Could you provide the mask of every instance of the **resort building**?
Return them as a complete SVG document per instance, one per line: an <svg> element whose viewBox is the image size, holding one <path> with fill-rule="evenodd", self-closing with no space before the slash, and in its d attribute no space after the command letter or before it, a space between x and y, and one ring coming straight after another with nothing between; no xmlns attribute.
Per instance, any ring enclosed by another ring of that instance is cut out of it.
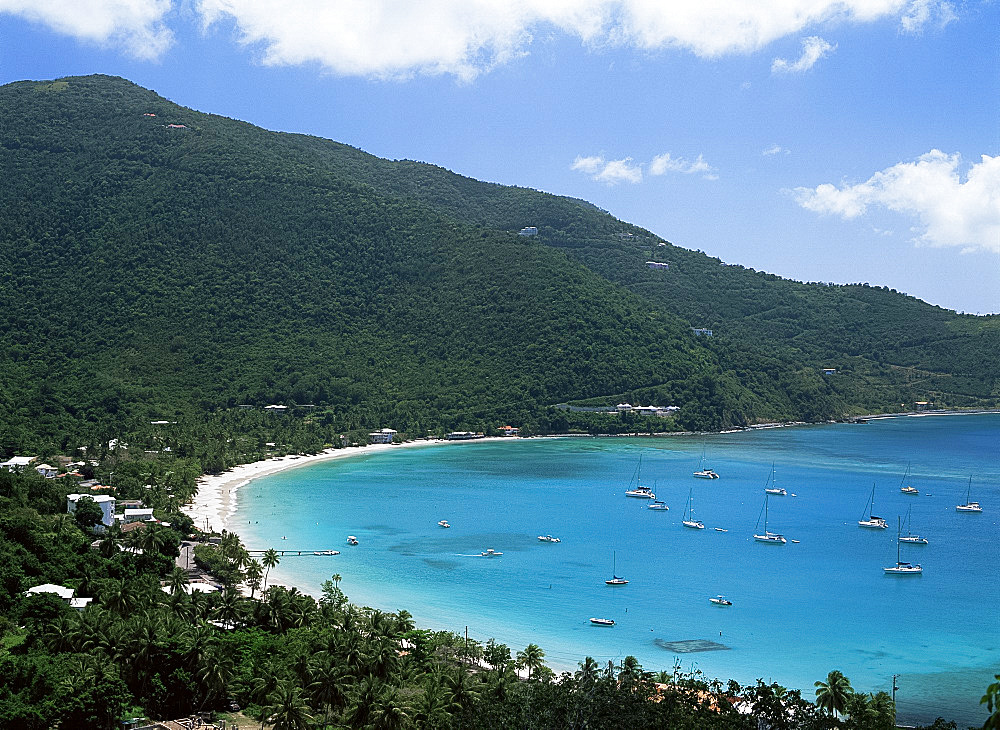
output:
<svg viewBox="0 0 1000 730"><path fill-rule="evenodd" d="M446 437L449 440L471 440L479 438L483 438L484 434L468 431L457 431L448 433Z"/></svg>
<svg viewBox="0 0 1000 730"><path fill-rule="evenodd" d="M519 428L506 425L499 428L499 430L502 436L510 437L519 436Z"/></svg>
<svg viewBox="0 0 1000 730"><path fill-rule="evenodd" d="M369 436L370 443L375 444L392 444L397 431L389 428L384 428L379 431L370 433Z"/></svg>
<svg viewBox="0 0 1000 730"><path fill-rule="evenodd" d="M530 227L525 227L520 230L518 235L527 237L538 236L538 231L537 227L533 226L528 226Z"/></svg>
<svg viewBox="0 0 1000 730"><path fill-rule="evenodd" d="M74 513L79 499L84 496L91 498L101 509L103 514L102 523L104 527L108 527L114 524L116 500L115 497L108 495L92 495L70 494L67 497L67 513Z"/></svg>
<svg viewBox="0 0 1000 730"><path fill-rule="evenodd" d="M646 265L649 269L660 270L665 270L669 269L669 263L652 261L646 261Z"/></svg>
<svg viewBox="0 0 1000 730"><path fill-rule="evenodd" d="M714 335L713 330L706 328L691 328L692 332L697 336L704 336L711 337Z"/></svg>

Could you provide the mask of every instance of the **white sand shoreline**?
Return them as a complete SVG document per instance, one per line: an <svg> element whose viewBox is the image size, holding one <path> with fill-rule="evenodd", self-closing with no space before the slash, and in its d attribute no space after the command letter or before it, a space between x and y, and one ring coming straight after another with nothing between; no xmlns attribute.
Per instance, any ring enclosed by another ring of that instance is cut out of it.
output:
<svg viewBox="0 0 1000 730"><path fill-rule="evenodd" d="M486 437L467 440L432 439L406 442L401 444L378 444L328 449L316 455L292 455L268 459L236 466L218 475L204 475L198 479L198 492L190 503L182 507L182 512L191 517L199 529L218 532L229 528L229 522L236 510L238 490L257 478L318 462L414 447L478 443L493 441L512 441L513 437Z"/></svg>

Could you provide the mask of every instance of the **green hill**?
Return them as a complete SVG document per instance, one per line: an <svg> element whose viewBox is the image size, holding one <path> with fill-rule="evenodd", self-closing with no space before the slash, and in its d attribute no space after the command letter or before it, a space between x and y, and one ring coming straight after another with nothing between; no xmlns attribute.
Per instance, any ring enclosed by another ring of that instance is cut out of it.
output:
<svg viewBox="0 0 1000 730"><path fill-rule="evenodd" d="M998 318L964 317L876 287L803 285L738 267L669 244L582 201L470 180L429 165L382 160L336 142L263 130L244 123L185 109L122 79L93 76L46 82L22 81L0 89L0 381L0 452L58 436L63 440L153 417L190 416L244 404L311 403L331 431L387 425L416 434L431 428L487 428L507 420L542 430L566 428L566 416L548 407L565 401L630 399L683 406L676 428L710 428L783 418L826 418L924 400L951 406L995 404L1000 393L986 354L1000 350ZM649 256L671 263L667 272L645 268ZM711 326L717 336L696 338L690 326ZM540 228L534 239L515 234L527 224ZM821 367L838 367L836 377L822 377Z"/></svg>

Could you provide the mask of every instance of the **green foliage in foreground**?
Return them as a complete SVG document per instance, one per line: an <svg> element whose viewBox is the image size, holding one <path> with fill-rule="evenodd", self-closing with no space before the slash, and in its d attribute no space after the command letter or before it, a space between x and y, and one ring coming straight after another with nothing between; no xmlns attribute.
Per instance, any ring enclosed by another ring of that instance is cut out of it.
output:
<svg viewBox="0 0 1000 730"><path fill-rule="evenodd" d="M517 652L492 640L482 644L451 633L418 629L407 611L392 613L351 605L341 590L339 574L324 583L320 600L280 586L267 586L259 599L245 598L235 590L241 579L256 593L280 558L277 554L251 561L236 535L225 533L219 545L199 547L200 557L226 577L227 589L210 595L186 592L187 575L172 565L177 546L169 531L143 530L143 556L120 551L110 532L99 550L90 549L91 536L62 515L59 482L11 475L0 483L0 618L0 727L31 730L57 727L110 730L123 718L141 715L164 719L237 706L271 728L460 728L475 729L642 728L757 730L761 727L792 730L891 730L895 711L887 695L855 693L839 671L817 684L817 704L779 685L723 683L700 676L647 671L632 657L603 665L587 656L575 671L556 674L545 665L545 651L534 643ZM39 582L63 583L97 599L90 608L78 613L49 593L25 599L20 592ZM21 502L30 490L49 511L42 512ZM989 687L987 695L995 699L1000 684ZM955 726L939 719L934 730Z"/></svg>

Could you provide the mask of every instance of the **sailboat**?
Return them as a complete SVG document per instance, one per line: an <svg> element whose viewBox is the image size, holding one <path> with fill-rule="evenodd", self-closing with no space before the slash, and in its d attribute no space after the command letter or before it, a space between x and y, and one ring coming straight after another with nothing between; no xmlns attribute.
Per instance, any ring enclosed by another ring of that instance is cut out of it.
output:
<svg viewBox="0 0 1000 730"><path fill-rule="evenodd" d="M704 529L704 524L700 521L696 520L694 516L693 501L693 488L689 493L689 497L682 520L682 524L686 527L696 529Z"/></svg>
<svg viewBox="0 0 1000 730"><path fill-rule="evenodd" d="M983 512L982 508L978 502L970 501L972 476L970 476L968 489L967 490L967 496L965 504L959 505L956 506L956 511L969 512Z"/></svg>
<svg viewBox="0 0 1000 730"><path fill-rule="evenodd" d="M874 503L875 483L873 484L871 495L866 505L867 518L863 518L857 522L860 527L875 529L887 529L887 522L882 518L873 514L872 513Z"/></svg>
<svg viewBox="0 0 1000 730"><path fill-rule="evenodd" d="M772 544L786 544L786 539L783 535L769 532L767 528L768 520L768 508L769 494L765 494L765 500L763 508L764 524L764 530L762 534L754 534L753 536L756 541ZM758 526L760 522L760 518L758 518Z"/></svg>
<svg viewBox="0 0 1000 730"><path fill-rule="evenodd" d="M772 468L768 479L765 483L765 493L780 496L786 496L787 492L784 488L777 488L775 476L774 463L772 463Z"/></svg>
<svg viewBox="0 0 1000 730"><path fill-rule="evenodd" d="M604 582L608 585L616 586L621 585L625 585L629 582L627 579L616 576L616 553L613 552L613 577L610 579L608 579Z"/></svg>
<svg viewBox="0 0 1000 730"><path fill-rule="evenodd" d="M911 485L907 485L905 484L909 469L910 465L908 461L906 470L900 484L900 491L905 494L911 495L915 495L919 494L919 490Z"/></svg>
<svg viewBox="0 0 1000 730"><path fill-rule="evenodd" d="M624 494L628 497L651 499L655 500L655 495L652 489L641 485L641 464L642 456L640 453L637 469L629 483L629 487ZM635 487L631 488L634 481Z"/></svg>
<svg viewBox="0 0 1000 730"><path fill-rule="evenodd" d="M918 535L913 535L910 531L910 527L912 506L908 509L907 516L907 522L908 528L906 536L898 535L898 542L902 543L923 544L928 544L928 540L925 538Z"/></svg>
<svg viewBox="0 0 1000 730"><path fill-rule="evenodd" d="M692 473L695 478L718 479L719 475L709 468L706 468L704 464L705 458L705 451L703 446L703 452L698 470Z"/></svg>
<svg viewBox="0 0 1000 730"><path fill-rule="evenodd" d="M897 561L895 566L882 568L886 574L897 575L917 575L922 573L922 568L920 564L914 565L907 562L902 562L900 558L900 546L901 520L897 532Z"/></svg>

